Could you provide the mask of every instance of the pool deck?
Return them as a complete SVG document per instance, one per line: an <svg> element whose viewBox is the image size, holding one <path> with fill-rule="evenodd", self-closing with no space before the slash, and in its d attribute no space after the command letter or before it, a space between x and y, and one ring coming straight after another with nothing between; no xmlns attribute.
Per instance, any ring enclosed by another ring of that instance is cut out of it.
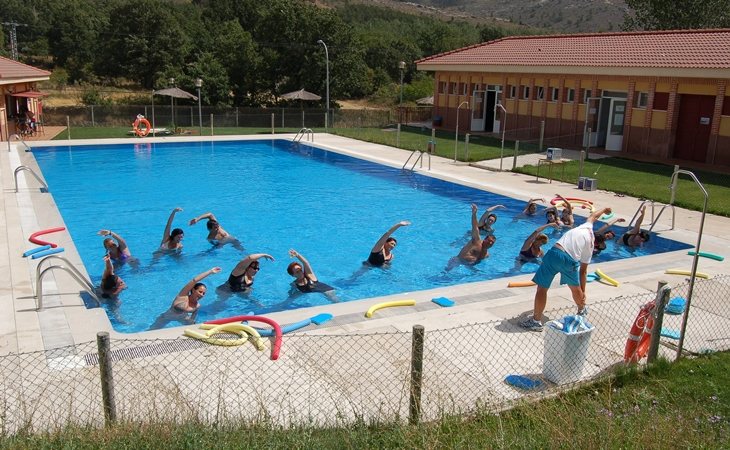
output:
<svg viewBox="0 0 730 450"><path fill-rule="evenodd" d="M19 173L19 193L15 192L14 169L22 164L39 171L34 159L21 143L12 143L10 149L0 148L0 180L3 190L0 221L0 297L0 355L47 350L94 340L97 332L108 331L113 338L176 338L181 336L183 327L132 334L123 334L114 332L102 308L87 309L79 294L80 286L62 270L53 270L43 277L43 309L37 312L35 300L37 260L21 257L22 253L32 247L27 238L32 232L64 225L51 195L41 192L38 182L26 171ZM534 288L505 289L510 280L529 280L529 274L510 279L501 279L317 307L276 313L268 316L280 323L296 322L323 312L334 314L335 319L317 328L308 328L303 332L321 334L351 334L411 330L417 323L429 329L450 328L469 323L506 319L528 314L532 308ZM579 191L575 185L507 172L488 170L499 166L493 162L481 162L476 167L433 156L430 169L416 169L419 173L524 200L535 197L552 198L556 192L569 197L587 198L600 207L610 206L618 216L631 220L641 203L637 198L617 196L607 191ZM664 274L665 269L691 269L692 259L685 250L675 252L601 263L601 270L621 282L619 288L593 282L588 288L588 302L655 291L658 281L683 282L685 277ZM411 152L386 146L363 142L327 134L315 134L314 144L320 147L398 168L403 166ZM664 237L693 245L697 242L701 213L677 208L675 228L671 230L671 215L667 211L653 230ZM705 219L701 250L730 257L730 219L708 214ZM60 254L87 276L77 252L67 233L47 234L47 239L66 249ZM375 318L367 319L364 314L370 306L379 302L404 298L417 300L418 307L378 311ZM568 288L553 285L547 308L573 305ZM729 262L700 258L699 270L711 275L730 273ZM430 299L441 296L457 299L456 307L442 308L432 303ZM165 142L201 139L187 137L142 138L138 142ZM267 135L250 136L220 136L212 140L263 139ZM129 139L107 140L82 141L93 144L130 143ZM35 141L29 145L59 145L59 141ZM517 161L532 163L536 155L528 155ZM290 139L294 136L281 134L274 137ZM510 159L504 168L512 168Z"/></svg>

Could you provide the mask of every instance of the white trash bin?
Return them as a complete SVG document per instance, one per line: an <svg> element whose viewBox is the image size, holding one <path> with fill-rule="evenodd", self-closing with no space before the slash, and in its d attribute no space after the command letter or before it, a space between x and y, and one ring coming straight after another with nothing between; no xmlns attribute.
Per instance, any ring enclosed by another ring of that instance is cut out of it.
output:
<svg viewBox="0 0 730 450"><path fill-rule="evenodd" d="M557 384L565 384L575 382L581 379L584 365L586 360L589 347L591 334L595 328L592 326L586 330L567 333L561 329L562 325L561 321L552 321L545 324L544 352L543 363L543 374L545 378ZM551 323L557 323L559 328L554 327Z"/></svg>

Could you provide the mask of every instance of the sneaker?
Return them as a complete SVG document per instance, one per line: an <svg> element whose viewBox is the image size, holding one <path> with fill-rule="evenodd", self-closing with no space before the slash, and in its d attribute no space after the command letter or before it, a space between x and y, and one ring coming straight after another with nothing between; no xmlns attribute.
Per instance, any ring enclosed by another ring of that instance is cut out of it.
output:
<svg viewBox="0 0 730 450"><path fill-rule="evenodd" d="M589 309L587 305L584 305L584 307L578 311L577 315L585 317L589 316L588 315Z"/></svg>
<svg viewBox="0 0 730 450"><path fill-rule="evenodd" d="M518 324L522 327L527 329L531 331L540 332L544 331L543 330L543 325L532 317L531 317Z"/></svg>

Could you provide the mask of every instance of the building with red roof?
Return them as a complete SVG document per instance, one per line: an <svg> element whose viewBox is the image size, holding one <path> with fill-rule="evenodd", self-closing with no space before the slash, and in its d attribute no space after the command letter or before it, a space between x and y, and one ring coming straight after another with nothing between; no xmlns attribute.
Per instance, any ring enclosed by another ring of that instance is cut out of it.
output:
<svg viewBox="0 0 730 450"><path fill-rule="evenodd" d="M40 120L42 113L42 107L41 98L45 95L37 89L37 82L48 80L51 74L50 72L15 61L11 59L0 57L0 91L2 95L0 99L0 141L5 140L18 131L18 124L30 115L36 120Z"/></svg>
<svg viewBox="0 0 730 450"><path fill-rule="evenodd" d="M435 72L434 123L448 129L455 129L458 120L460 132L506 134L510 139L537 140L542 130L545 146L583 147L587 144L626 156L645 155L658 159L667 158L730 166L730 29L714 29L508 37L424 58L416 62L418 70Z"/></svg>

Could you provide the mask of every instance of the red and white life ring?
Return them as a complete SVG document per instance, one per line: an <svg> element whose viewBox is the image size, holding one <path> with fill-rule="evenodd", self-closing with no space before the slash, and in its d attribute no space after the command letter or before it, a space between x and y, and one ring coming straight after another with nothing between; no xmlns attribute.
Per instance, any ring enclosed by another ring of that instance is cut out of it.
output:
<svg viewBox="0 0 730 450"><path fill-rule="evenodd" d="M151 124L147 119L140 115L137 118L133 124L133 129L135 133L138 137L145 137L150 133L151 129ZM144 125L144 128L140 128L140 125Z"/></svg>
<svg viewBox="0 0 730 450"><path fill-rule="evenodd" d="M646 356L648 352L650 344L652 330L654 326L654 319L652 313L656 306L655 302L652 301L642 306L632 326L625 346L624 361L627 363L636 363Z"/></svg>

